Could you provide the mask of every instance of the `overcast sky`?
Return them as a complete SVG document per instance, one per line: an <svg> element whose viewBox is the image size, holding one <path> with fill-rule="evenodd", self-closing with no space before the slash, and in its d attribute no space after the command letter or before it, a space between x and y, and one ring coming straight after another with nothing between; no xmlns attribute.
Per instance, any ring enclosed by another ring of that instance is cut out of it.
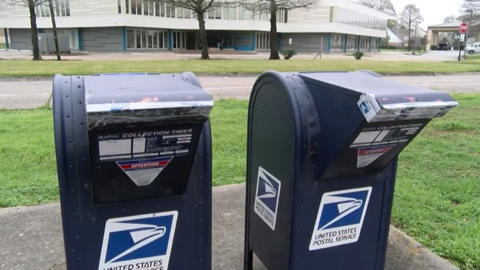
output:
<svg viewBox="0 0 480 270"><path fill-rule="evenodd" d="M428 26L439 24L443 23L444 18L450 15L457 15L460 4L464 1L460 0L445 0L441 1L435 0L390 0L399 14L407 4L416 4L424 18L424 21L421 25L422 28L426 30Z"/></svg>

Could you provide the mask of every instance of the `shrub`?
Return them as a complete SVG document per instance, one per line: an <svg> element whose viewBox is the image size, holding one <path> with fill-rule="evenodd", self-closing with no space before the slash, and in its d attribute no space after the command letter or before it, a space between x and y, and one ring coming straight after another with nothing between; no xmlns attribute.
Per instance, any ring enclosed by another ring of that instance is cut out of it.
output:
<svg viewBox="0 0 480 270"><path fill-rule="evenodd" d="M360 60L364 55L364 53L362 52L358 52L358 51L354 53L353 52L353 56L356 60Z"/></svg>
<svg viewBox="0 0 480 270"><path fill-rule="evenodd" d="M283 59L287 60L291 58L298 53L293 49L284 49L280 51L280 54L285 58Z"/></svg>

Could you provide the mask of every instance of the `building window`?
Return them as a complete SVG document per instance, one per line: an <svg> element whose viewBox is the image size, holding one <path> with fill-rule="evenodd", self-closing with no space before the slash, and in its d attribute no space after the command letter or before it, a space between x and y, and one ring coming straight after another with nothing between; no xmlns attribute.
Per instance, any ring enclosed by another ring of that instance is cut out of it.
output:
<svg viewBox="0 0 480 270"><path fill-rule="evenodd" d="M357 37L355 36L348 36L347 39L347 51L357 50Z"/></svg>
<svg viewBox="0 0 480 270"><path fill-rule="evenodd" d="M376 38L372 38L371 41L370 45L370 49L371 51L378 50L378 39Z"/></svg>
<svg viewBox="0 0 480 270"><path fill-rule="evenodd" d="M127 49L168 49L168 32L163 30L156 30L134 29L127 29Z"/></svg>
<svg viewBox="0 0 480 270"><path fill-rule="evenodd" d="M69 30L70 48L73 49L79 49L78 32L78 30L71 30L70 32Z"/></svg>
<svg viewBox="0 0 480 270"><path fill-rule="evenodd" d="M237 15L237 11L235 5L235 3L229 2L224 2L223 10L222 19L231 20L236 20Z"/></svg>
<svg viewBox="0 0 480 270"><path fill-rule="evenodd" d="M286 23L286 19L285 15L286 11L284 10L279 10L277 13L277 22L284 23Z"/></svg>
<svg viewBox="0 0 480 270"><path fill-rule="evenodd" d="M270 48L270 34L268 33L257 33L256 36L256 50L269 50Z"/></svg>
<svg viewBox="0 0 480 270"><path fill-rule="evenodd" d="M369 37L361 37L360 40L360 45L359 50L362 51L368 51L369 49Z"/></svg>
<svg viewBox="0 0 480 270"><path fill-rule="evenodd" d="M172 48L175 49L185 49L186 47L186 34L185 32L175 31L173 33Z"/></svg>
<svg viewBox="0 0 480 270"><path fill-rule="evenodd" d="M330 45L330 50L333 51L344 51L345 39L345 35L333 35L331 36Z"/></svg>
<svg viewBox="0 0 480 270"><path fill-rule="evenodd" d="M55 17L66 17L70 16L70 0L51 0L53 1L54 9L54 13ZM50 17L50 13L49 4L47 0L40 5L35 6L35 12L37 17Z"/></svg>
<svg viewBox="0 0 480 270"><path fill-rule="evenodd" d="M372 16L367 15L340 7L335 7L334 11L335 15L335 19L333 21L339 23L351 25L361 27L378 30L386 31L387 25L387 21L385 20L379 19Z"/></svg>

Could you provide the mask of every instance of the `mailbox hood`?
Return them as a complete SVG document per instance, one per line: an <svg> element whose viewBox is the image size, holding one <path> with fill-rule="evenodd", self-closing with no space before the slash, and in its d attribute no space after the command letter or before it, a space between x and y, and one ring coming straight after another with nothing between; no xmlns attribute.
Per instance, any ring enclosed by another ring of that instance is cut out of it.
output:
<svg viewBox="0 0 480 270"><path fill-rule="evenodd" d="M135 76L127 75L105 76L84 76L86 111L90 129L119 123L126 124L134 124L160 121L206 121L213 107L213 101L208 92L196 85L194 81L188 81L189 77L176 74L174 75L155 75Z"/></svg>
<svg viewBox="0 0 480 270"><path fill-rule="evenodd" d="M375 76L370 76L362 72L347 72L303 73L300 74L305 80L314 84L335 88L338 91L350 95L358 96L359 100L357 104L368 122L380 122L405 119L429 119L443 116L452 108L458 106L458 103L448 94L433 90L412 85L407 86L403 84Z"/></svg>

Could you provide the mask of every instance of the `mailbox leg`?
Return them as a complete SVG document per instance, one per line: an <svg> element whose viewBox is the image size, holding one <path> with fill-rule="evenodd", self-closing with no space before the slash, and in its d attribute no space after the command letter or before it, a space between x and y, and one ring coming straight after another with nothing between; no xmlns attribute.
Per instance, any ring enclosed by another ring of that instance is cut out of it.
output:
<svg viewBox="0 0 480 270"><path fill-rule="evenodd" d="M248 180L246 181L245 212L245 221L244 242L244 270L253 270L253 252L250 247L250 235L249 237L250 231L249 232L250 226L250 210L249 212L250 206L250 185Z"/></svg>
<svg viewBox="0 0 480 270"><path fill-rule="evenodd" d="M253 251L251 250L249 250L245 252L244 265L244 270L253 270Z"/></svg>

